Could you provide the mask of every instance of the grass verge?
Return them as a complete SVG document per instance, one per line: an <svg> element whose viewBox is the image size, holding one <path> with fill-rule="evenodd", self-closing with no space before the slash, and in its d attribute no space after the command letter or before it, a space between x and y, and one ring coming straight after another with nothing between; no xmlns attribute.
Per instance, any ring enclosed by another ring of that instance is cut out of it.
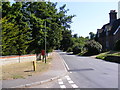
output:
<svg viewBox="0 0 120 90"><path fill-rule="evenodd" d="M120 55L120 51L107 51L109 52L105 52L100 54L96 56L96 58L101 59L108 61L115 62L119 63L120 61L119 59Z"/></svg>
<svg viewBox="0 0 120 90"><path fill-rule="evenodd" d="M2 68L2 78L3 80L14 79L23 78L23 79L29 76L33 76L33 75L42 73L46 71L50 68L50 63L52 59L52 58L50 55L47 59L47 63L45 63L41 61L36 61L36 65L37 69L36 71L33 71L33 62L32 61L30 62L16 63L17 64L3 65Z"/></svg>

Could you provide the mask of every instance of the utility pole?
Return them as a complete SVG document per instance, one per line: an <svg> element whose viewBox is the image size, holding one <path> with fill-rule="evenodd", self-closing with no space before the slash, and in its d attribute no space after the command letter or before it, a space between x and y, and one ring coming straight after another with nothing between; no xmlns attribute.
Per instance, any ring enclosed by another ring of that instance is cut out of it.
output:
<svg viewBox="0 0 120 90"><path fill-rule="evenodd" d="M46 62L46 20L45 22L45 64Z"/></svg>

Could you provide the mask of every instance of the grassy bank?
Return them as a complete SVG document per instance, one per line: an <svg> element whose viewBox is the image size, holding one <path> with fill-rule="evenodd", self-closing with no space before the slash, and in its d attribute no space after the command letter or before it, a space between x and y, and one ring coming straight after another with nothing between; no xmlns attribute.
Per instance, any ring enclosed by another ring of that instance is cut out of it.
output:
<svg viewBox="0 0 120 90"><path fill-rule="evenodd" d="M48 70L50 66L50 63L52 59L52 57L50 57L47 59L47 63L41 62L43 61L38 61L36 62L37 70L35 71L33 71L33 62L26 62L13 64L7 65L2 66L2 78L3 80L10 79L25 78L29 76L32 76L36 74L39 74Z"/></svg>
<svg viewBox="0 0 120 90"><path fill-rule="evenodd" d="M118 58L114 60L112 60L116 57L120 57L120 51L107 51L109 52L105 52L100 54L96 56L96 58L105 60L110 61L116 62L120 62L119 58ZM110 56L114 58L109 58L107 57L111 57Z"/></svg>

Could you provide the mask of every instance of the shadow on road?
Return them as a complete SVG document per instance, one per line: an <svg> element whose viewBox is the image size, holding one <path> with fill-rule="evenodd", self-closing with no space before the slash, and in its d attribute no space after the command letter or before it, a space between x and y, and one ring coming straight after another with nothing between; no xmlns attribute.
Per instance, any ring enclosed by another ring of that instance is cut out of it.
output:
<svg viewBox="0 0 120 90"><path fill-rule="evenodd" d="M69 72L79 72L84 71L88 71L95 70L91 68L87 68L85 69L77 69L69 70Z"/></svg>

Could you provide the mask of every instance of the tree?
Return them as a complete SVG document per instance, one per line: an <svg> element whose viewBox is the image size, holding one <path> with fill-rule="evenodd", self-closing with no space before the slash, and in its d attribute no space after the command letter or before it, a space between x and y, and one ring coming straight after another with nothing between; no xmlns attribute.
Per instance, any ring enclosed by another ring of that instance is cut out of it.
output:
<svg viewBox="0 0 120 90"><path fill-rule="evenodd" d="M4 55L18 55L34 53L39 54L41 50L45 48L45 33L46 35L47 41L46 46L47 44L47 52L57 47L59 48L65 36L65 33L68 33L68 37L64 39L70 40L69 41L70 45L69 47L70 47L72 42L71 37L71 31L69 30L72 18L75 16L73 15L69 15L71 16L66 15L66 14L68 10L65 10L65 6L64 4L61 8L60 6L60 10L56 9L56 7L57 3L45 2L16 2L11 5L10 6L10 2L3 2L2 7L3 5L3 11L2 9L3 14L2 18L3 20L2 25L3 23L3 36L2 36L4 41L2 46ZM14 51L11 53L9 52L10 48L13 48L10 50ZM5 49L7 49L8 50L6 54ZM62 46L65 46L66 48L66 44ZM13 42L11 41L12 39L13 41Z"/></svg>
<svg viewBox="0 0 120 90"><path fill-rule="evenodd" d="M72 38L73 42L73 47L72 45L73 51L73 53L77 54L83 52L84 52L84 47L86 43L88 40L88 38L80 37L76 37L78 38Z"/></svg>
<svg viewBox="0 0 120 90"><path fill-rule="evenodd" d="M74 34L73 36L74 38L78 38L77 34Z"/></svg>
<svg viewBox="0 0 120 90"><path fill-rule="evenodd" d="M63 36L63 38L61 42L61 47L60 48L65 51L67 51L67 50L70 46L71 48L73 44L71 32L70 30L64 30L62 34Z"/></svg>
<svg viewBox="0 0 120 90"><path fill-rule="evenodd" d="M102 50L102 45L99 43L93 40L88 41L85 45L85 48L87 48L87 53L84 55L92 55L99 54Z"/></svg>
<svg viewBox="0 0 120 90"><path fill-rule="evenodd" d="M17 47L16 45L17 41L16 40L18 32L15 31L19 29L18 28L15 24L15 23L6 22L9 21L5 18L3 18L2 21L2 55L13 55L18 54L17 49L16 51Z"/></svg>
<svg viewBox="0 0 120 90"><path fill-rule="evenodd" d="M2 23L3 29L2 27L3 33L3 38L6 38L7 40L8 41L3 41L3 45L10 45L9 48L9 49L12 48L14 48L9 51L8 50L6 55L19 55L28 53L26 51L30 42L30 37L29 39L30 31L29 33L30 28L28 27L28 23L26 21L24 17L25 17L25 12L22 11L22 3L20 2L16 2L18 3L14 3L11 7L10 5L10 9L12 10L8 11L8 15L7 13L4 13L3 17L1 18L6 18L4 22L4 19ZM3 12L7 12L6 10L8 10L4 7L3 8ZM5 2L3 2L3 6L6 6L6 4L10 4ZM12 53L10 52L12 50L17 52ZM9 44L6 43L10 42L9 43ZM8 31L9 29L9 33ZM7 35L4 35L5 34ZM12 40L14 41L11 41ZM4 53L4 50L3 51Z"/></svg>
<svg viewBox="0 0 120 90"><path fill-rule="evenodd" d="M90 35L90 39L93 40L95 38L95 34L92 32L90 32L89 35Z"/></svg>

